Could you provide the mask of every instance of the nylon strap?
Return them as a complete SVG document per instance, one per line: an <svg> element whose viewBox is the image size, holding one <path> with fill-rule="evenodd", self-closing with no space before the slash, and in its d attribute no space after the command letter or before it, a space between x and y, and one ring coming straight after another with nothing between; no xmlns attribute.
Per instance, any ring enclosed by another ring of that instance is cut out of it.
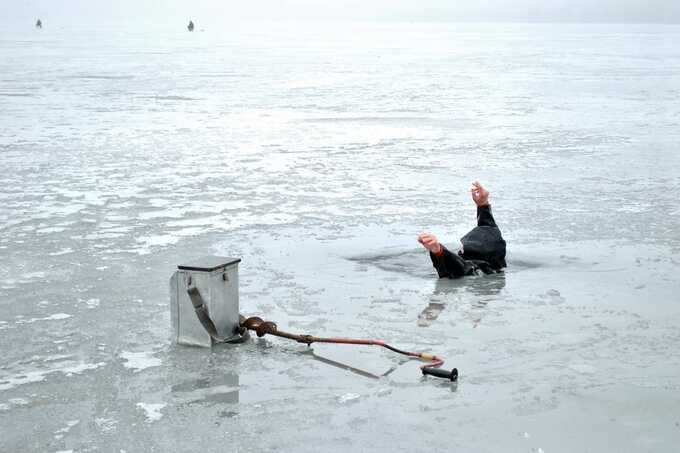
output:
<svg viewBox="0 0 680 453"><path fill-rule="evenodd" d="M222 343L234 343L243 341L247 338L240 336L236 338L228 338L220 336L218 333L214 323L210 317L207 308L204 303L201 295L198 289L195 285L191 284L187 288L187 292L200 322L206 331L215 342Z"/></svg>

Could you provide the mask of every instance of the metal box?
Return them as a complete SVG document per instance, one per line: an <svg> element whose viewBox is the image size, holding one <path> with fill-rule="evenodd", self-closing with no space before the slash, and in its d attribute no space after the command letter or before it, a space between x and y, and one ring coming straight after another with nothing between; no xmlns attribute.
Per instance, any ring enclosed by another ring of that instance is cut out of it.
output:
<svg viewBox="0 0 680 453"><path fill-rule="evenodd" d="M239 315L238 267L240 259L214 256L207 256L186 264L178 266L178 270L173 274L170 280L171 304L171 319L174 341L179 344L206 347L211 347L214 341L200 321L188 292L192 284L197 289L210 318L215 326L219 336L229 339L238 339Z"/></svg>

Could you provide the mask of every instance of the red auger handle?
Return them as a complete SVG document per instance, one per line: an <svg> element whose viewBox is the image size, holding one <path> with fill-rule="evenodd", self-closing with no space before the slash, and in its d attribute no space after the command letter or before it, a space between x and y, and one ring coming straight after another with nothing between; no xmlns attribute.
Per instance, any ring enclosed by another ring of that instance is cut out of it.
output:
<svg viewBox="0 0 680 453"><path fill-rule="evenodd" d="M429 367L423 367L422 370L423 375L429 375L441 378L450 379L453 383L453 381L457 381L458 377L458 372L457 368L453 368L450 372L444 369Z"/></svg>

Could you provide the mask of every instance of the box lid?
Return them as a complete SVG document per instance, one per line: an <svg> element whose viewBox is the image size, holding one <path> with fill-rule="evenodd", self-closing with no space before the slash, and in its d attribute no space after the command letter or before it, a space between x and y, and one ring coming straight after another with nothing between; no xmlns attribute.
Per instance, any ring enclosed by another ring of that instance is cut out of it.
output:
<svg viewBox="0 0 680 453"><path fill-rule="evenodd" d="M187 270L211 272L240 262L240 258L213 256L205 256L189 262L189 263L178 265L178 269L183 270Z"/></svg>

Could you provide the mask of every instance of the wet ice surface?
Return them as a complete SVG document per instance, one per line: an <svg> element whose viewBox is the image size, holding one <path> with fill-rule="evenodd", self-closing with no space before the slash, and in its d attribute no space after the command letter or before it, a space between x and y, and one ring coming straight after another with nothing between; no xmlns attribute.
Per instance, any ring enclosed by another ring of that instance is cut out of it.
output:
<svg viewBox="0 0 680 453"><path fill-rule="evenodd" d="M680 440L680 210L676 199L680 189L680 59L678 26L455 26L415 24L338 29L239 29L223 34L128 33L122 30L73 33L61 30L2 35L0 42L0 151L2 155L0 202L0 451L387 451L458 450L465 451L672 451ZM312 348L268 338L209 351L170 345L168 280L176 264L206 254L241 256L241 309L246 314L259 314L292 331L383 339L401 348L439 353L462 373L458 385L419 377L418 364L378 349ZM474 209L465 190L474 177L488 183L493 193L494 212L510 246L506 274L453 281L440 281L414 239L421 230L432 230L451 246L474 224Z"/></svg>

